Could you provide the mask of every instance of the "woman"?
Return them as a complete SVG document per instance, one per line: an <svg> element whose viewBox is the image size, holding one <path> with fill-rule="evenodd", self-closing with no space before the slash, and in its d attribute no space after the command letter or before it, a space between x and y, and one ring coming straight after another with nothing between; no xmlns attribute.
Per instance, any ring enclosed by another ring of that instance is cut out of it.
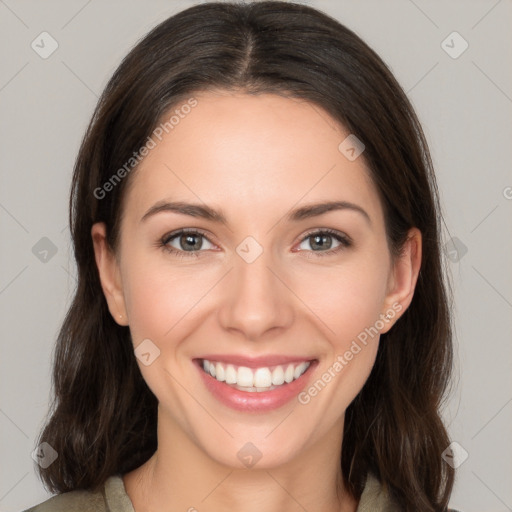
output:
<svg viewBox="0 0 512 512"><path fill-rule="evenodd" d="M49 450L58 457L38 470L48 489L59 494L30 510L80 509L133 511L176 510L445 511L453 485L454 471L440 456L450 443L440 412L452 365L451 321L440 251L440 215L435 178L426 142L413 108L385 64L358 36L326 15L306 5L265 1L252 3L205 3L185 10L158 25L125 58L106 87L81 146L74 171L70 207L70 223L78 269L78 288L59 335L54 367L54 404L39 441L44 459Z"/></svg>

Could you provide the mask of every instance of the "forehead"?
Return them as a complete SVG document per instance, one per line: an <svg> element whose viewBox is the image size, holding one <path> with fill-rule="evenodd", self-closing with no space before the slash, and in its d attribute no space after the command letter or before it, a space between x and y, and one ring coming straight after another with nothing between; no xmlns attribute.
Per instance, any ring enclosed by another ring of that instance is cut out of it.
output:
<svg viewBox="0 0 512 512"><path fill-rule="evenodd" d="M338 148L350 133L318 106L302 100L270 94L251 95L222 92L207 92L193 95L197 103L190 109L177 105L162 119L168 125L160 125L159 136L151 136L155 144L135 171L125 201L128 210L140 215L155 202L164 198L200 201L229 210L230 205L234 207L237 215L255 215L255 208L278 213L279 209L288 209L298 202L331 199L363 202L368 210L378 215L380 208L378 196L362 157L350 162Z"/></svg>

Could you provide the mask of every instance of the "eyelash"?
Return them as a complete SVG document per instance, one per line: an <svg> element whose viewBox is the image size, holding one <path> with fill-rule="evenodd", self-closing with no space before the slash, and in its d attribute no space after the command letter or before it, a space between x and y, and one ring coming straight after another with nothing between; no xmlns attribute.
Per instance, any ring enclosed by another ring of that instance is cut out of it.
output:
<svg viewBox="0 0 512 512"><path fill-rule="evenodd" d="M329 235L341 243L338 247L324 251L319 251L301 250L297 252L307 252L306 258L330 256L352 246L352 242L349 237L335 230L327 228L325 229L311 231L305 234L300 243L316 235ZM212 243L204 233L198 230L181 229L181 230L164 235L157 245L166 252L181 258L198 257L203 250L193 251L182 251L169 246L168 243L172 240L182 235L197 235L205 238ZM313 252L314 256L308 254Z"/></svg>
<svg viewBox="0 0 512 512"><path fill-rule="evenodd" d="M309 238L319 235L328 235L332 237L340 243L338 247L324 251L318 251L300 250L306 253L305 258L321 257L328 256L336 254L352 246L352 242L350 238L342 233L332 229L326 228L327 229L314 230L307 233L303 237L300 242L301 243Z"/></svg>

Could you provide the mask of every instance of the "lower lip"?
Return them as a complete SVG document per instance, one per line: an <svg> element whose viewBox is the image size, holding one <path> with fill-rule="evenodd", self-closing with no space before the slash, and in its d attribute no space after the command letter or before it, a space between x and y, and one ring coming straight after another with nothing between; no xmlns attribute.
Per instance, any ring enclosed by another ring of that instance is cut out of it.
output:
<svg viewBox="0 0 512 512"><path fill-rule="evenodd" d="M203 370L201 365L201 361L197 360L195 362L203 381L207 388L217 400L231 408L241 411L248 412L264 412L273 410L283 406L299 394L301 390L305 388L313 369L316 365L318 361L311 361L310 365L304 373L297 379L288 384L284 384L272 390L261 392L249 392L241 391L217 380Z"/></svg>

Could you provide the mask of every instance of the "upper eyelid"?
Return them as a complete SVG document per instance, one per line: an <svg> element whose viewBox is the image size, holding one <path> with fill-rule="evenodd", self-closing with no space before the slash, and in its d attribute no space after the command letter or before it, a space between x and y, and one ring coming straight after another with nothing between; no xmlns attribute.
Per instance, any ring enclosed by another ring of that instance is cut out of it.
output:
<svg viewBox="0 0 512 512"><path fill-rule="evenodd" d="M198 234L203 236L209 239L211 235L206 231L199 228L181 228L176 230L171 231L162 236L162 240L169 240L178 236L182 234Z"/></svg>
<svg viewBox="0 0 512 512"><path fill-rule="evenodd" d="M326 233L333 236L339 236L346 239L350 241L352 241L351 237L344 232L336 229L330 228L313 228L312 230L308 231L303 235L302 236L301 241L308 237L318 233Z"/></svg>

